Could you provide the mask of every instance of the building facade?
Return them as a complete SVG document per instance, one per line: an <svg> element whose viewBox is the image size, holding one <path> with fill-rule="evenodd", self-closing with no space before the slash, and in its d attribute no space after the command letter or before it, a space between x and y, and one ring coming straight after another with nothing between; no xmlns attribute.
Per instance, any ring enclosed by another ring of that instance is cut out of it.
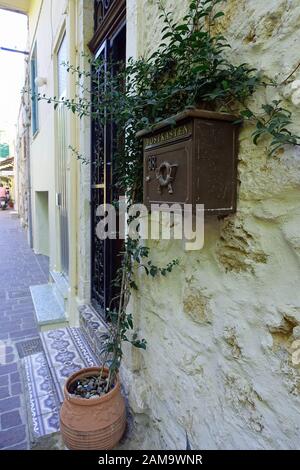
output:
<svg viewBox="0 0 300 470"><path fill-rule="evenodd" d="M139 291L132 295L130 307L138 330L148 343L147 351L141 352L128 348L122 370L122 378L133 422L132 435L140 449L185 449L187 436L194 449L295 449L299 447L300 429L300 371L292 362L293 343L300 337L300 268L299 205L300 163L298 147L287 148L280 158L269 158L266 145L255 146L251 140L251 126L244 126L240 134L238 175L239 189L237 214L222 219L212 218L205 223L205 244L203 250L186 252L177 241L153 242L151 253L155 262L165 264L178 257L180 266L167 279L151 280L142 274L138 276ZM111 181L93 170L93 162L98 158L96 148L97 134L89 117L79 118L61 108L55 110L44 100L32 102L28 149L30 154L30 192L34 251L50 256L50 286L61 293L63 309L54 322L41 320L41 327L54 328L62 324L81 325L96 352L101 346L101 332L106 328L102 310L113 260L95 238L95 203L108 195ZM25 9L29 18L29 70L31 87L48 96L74 97L79 92L74 75L67 73L61 62L68 62L85 70L89 67L88 57L104 53L106 48L119 54L120 61L153 53L160 42L161 27L157 2L153 0L102 1L82 0L33 0L22 7L17 1L14 9ZM299 39L298 21L300 2L279 0L266 3L256 0L229 0L224 6L225 15L219 27L233 48L228 52L234 62L246 62L260 70L267 78L276 77L284 84L276 92L272 90L258 96L258 100L283 99L286 108L292 111L295 130L299 135L299 79L288 85L283 82L299 61L295 45ZM184 16L189 1L165 1L166 6L177 20ZM83 165L74 155L71 146L91 161L92 165ZM111 162L108 156L101 164L108 171Z"/></svg>

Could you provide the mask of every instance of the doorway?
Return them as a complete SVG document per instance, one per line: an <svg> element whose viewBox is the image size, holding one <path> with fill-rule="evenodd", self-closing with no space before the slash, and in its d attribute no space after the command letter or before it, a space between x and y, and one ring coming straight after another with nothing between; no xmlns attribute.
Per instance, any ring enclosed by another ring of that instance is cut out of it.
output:
<svg viewBox="0 0 300 470"><path fill-rule="evenodd" d="M95 120L92 122L91 197L91 232L92 236L91 271L91 297L92 305L103 319L107 320L107 311L114 296L113 287L113 281L120 263L120 254L121 245L119 240L100 240L96 234L96 228L100 219L97 215L97 207L102 204L111 204L116 197L114 179L114 144L117 131L113 122L106 122L104 126ZM94 55L103 59L102 67L110 59L117 63L126 63L126 11L125 2L107 2L111 5L105 10L101 9L101 15L95 13L96 29L95 36L91 42ZM103 77L103 70L99 71L98 77ZM97 86L105 86L105 84L98 83Z"/></svg>
<svg viewBox="0 0 300 470"><path fill-rule="evenodd" d="M50 253L49 238L49 213L48 192L44 191L37 191L35 200L36 212L36 250L38 253L49 257Z"/></svg>

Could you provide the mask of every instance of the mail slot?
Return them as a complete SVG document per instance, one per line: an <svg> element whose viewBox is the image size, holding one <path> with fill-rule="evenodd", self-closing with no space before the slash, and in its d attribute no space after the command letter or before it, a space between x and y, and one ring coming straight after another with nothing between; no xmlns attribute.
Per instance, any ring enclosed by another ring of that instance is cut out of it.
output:
<svg viewBox="0 0 300 470"><path fill-rule="evenodd" d="M167 120L160 123L151 130L140 131L136 136L143 138L144 154L144 203L150 210L152 204L192 204L194 209L199 204L204 204L205 214L220 215L226 215L236 212L237 190L237 139L239 127L236 123L237 117L228 114L202 110L188 110L175 116L171 123Z"/></svg>

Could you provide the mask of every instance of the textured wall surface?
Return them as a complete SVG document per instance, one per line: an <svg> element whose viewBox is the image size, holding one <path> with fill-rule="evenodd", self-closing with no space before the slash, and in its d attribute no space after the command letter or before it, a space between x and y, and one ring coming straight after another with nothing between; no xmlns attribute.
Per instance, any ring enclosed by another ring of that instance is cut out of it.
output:
<svg viewBox="0 0 300 470"><path fill-rule="evenodd" d="M300 206L299 199L300 177L300 148L288 148L279 156L270 158L267 154L267 141L255 146L251 140L251 126L244 126L240 136L239 167L239 198L237 214L224 220L213 219L206 223L204 250L184 253L180 242L153 242L152 256L154 261L163 265L175 258L180 258L180 265L167 279L149 280L141 273L139 279L139 293L132 300L135 321L142 336L148 340L148 350L142 353L128 350L123 375L137 429L141 426L140 441L143 448L186 448L186 431L193 448L214 449L295 449L300 447L300 370L292 364L293 341L299 338L300 312ZM268 76L283 81L299 62L300 21L300 0L228 0L224 10L226 15L219 26L233 47L228 53L234 62L247 62ZM156 2L148 0L138 16L138 54L152 52L159 37L160 27ZM285 107L292 110L296 133L300 133L300 69L293 83L278 90L270 89L251 100L254 107L268 99L283 99ZM175 16L183 15L186 2L166 2L170 10L176 5Z"/></svg>

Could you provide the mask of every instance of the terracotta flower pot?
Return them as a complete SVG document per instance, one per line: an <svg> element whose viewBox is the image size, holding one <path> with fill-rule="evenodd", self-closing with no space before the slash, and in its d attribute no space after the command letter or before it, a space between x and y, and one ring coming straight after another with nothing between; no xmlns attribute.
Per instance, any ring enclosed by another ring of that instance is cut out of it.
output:
<svg viewBox="0 0 300 470"><path fill-rule="evenodd" d="M75 381L82 378L99 374L101 368L93 367L91 368L86 368L72 375L67 381L64 388L64 401L61 408L60 417L61 432L65 445L72 450L108 450L115 447L122 437L125 430L126 420L126 415L125 402L121 392L119 379L117 379L115 386L110 392L101 397L93 399L78 398L72 397L68 390L71 384ZM108 374L108 369L103 370Z"/></svg>

